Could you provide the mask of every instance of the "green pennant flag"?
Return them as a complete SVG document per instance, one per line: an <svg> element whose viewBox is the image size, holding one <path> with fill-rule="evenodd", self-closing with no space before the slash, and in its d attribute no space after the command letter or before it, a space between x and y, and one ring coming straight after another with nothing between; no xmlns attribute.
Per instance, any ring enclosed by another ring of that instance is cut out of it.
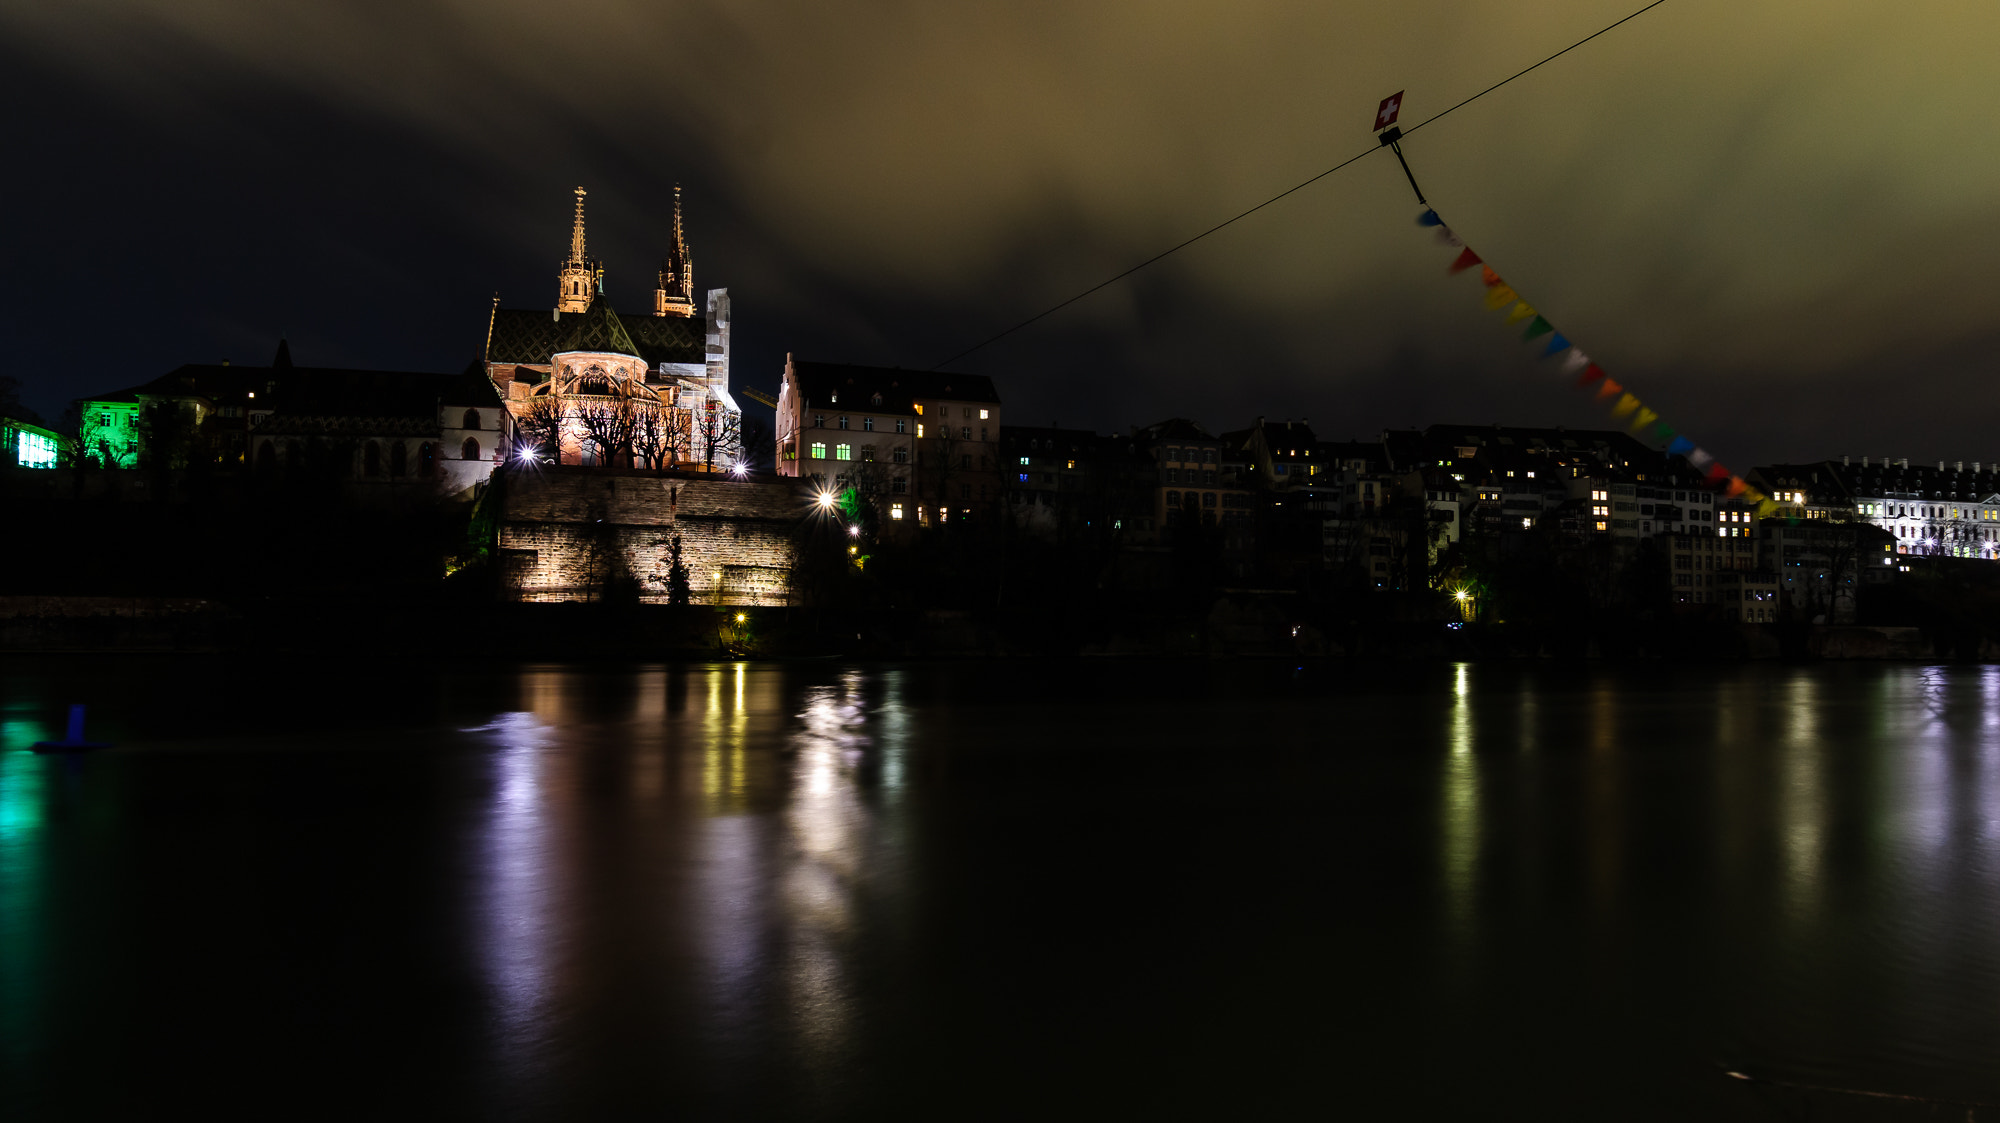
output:
<svg viewBox="0 0 2000 1123"><path fill-rule="evenodd" d="M1553 327L1544 317L1537 315L1527 328L1523 336L1523 341L1532 340L1539 336L1549 334L1554 331Z"/></svg>

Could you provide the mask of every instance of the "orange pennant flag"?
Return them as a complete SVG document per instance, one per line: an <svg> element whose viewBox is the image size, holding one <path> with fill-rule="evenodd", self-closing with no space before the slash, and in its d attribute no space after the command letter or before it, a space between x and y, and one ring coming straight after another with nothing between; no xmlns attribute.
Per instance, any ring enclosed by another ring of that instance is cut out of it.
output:
<svg viewBox="0 0 2000 1123"><path fill-rule="evenodd" d="M1484 284L1489 287L1493 287L1502 284L1502 280L1499 275L1488 266L1482 266L1482 279Z"/></svg>
<svg viewBox="0 0 2000 1123"><path fill-rule="evenodd" d="M1747 483L1739 477L1732 477L1726 492L1727 496L1733 498L1742 494L1748 487Z"/></svg>
<svg viewBox="0 0 2000 1123"><path fill-rule="evenodd" d="M1606 377L1596 396L1597 400L1602 401L1607 400L1620 393L1623 389L1622 384Z"/></svg>

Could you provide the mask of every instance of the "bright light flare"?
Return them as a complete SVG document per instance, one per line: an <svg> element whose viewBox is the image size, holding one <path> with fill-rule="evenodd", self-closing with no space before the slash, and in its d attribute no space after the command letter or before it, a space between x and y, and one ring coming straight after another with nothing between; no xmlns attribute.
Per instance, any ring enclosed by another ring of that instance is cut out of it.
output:
<svg viewBox="0 0 2000 1123"><path fill-rule="evenodd" d="M742 463L736 463L731 466L729 470L730 474L738 478L746 477L748 473L748 466Z"/></svg>
<svg viewBox="0 0 2000 1123"><path fill-rule="evenodd" d="M818 506L823 510L832 510L837 501L834 493L822 491L817 497L816 501Z"/></svg>
<svg viewBox="0 0 2000 1123"><path fill-rule="evenodd" d="M849 537L858 537L861 529L858 525L850 525L848 528Z"/></svg>

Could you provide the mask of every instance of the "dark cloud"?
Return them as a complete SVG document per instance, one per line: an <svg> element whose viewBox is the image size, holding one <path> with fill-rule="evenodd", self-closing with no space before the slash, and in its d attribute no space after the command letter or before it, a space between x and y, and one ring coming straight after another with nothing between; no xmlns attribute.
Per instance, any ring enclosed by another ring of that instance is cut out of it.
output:
<svg viewBox="0 0 2000 1123"><path fill-rule="evenodd" d="M772 386L784 352L923 367L1365 147L1375 100L1408 87L1407 125L1629 11L1631 0L1509 7L1427 0L1399 5L996 4L547 2L270 4L78 1L1 11L9 104L17 106L16 185L4 317L35 406L200 359L261 360L280 329L313 361L453 367L475 350L491 292L528 306L550 299L572 183L589 185L593 250L609 259L614 301L644 304L674 181L688 184L699 285L729 285L737 301L742 381ZM1431 200L1512 282L1667 416L1741 460L1840 453L2000 459L1980 425L1996 328L1985 257L1999 222L2000 150L1979 140L2000 76L1986 61L2000 15L1975 4L1743 6L1676 0L1412 136L1407 146ZM1256 415L1305 416L1339 436L1434 420L1597 423L1592 405L1531 362L1418 228L1406 183L1385 152L967 360L1003 380L1015 417L1112 427L1181 412L1227 427Z"/></svg>

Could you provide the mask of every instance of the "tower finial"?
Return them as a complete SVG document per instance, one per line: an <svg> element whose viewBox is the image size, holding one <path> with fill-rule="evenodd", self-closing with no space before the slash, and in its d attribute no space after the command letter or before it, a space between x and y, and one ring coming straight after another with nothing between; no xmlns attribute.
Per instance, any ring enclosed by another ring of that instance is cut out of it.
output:
<svg viewBox="0 0 2000 1123"><path fill-rule="evenodd" d="M576 199L571 251L559 272L559 292L556 313L578 313L587 310L596 290L601 287L586 256L584 214L585 189L579 186L574 189Z"/></svg>
<svg viewBox="0 0 2000 1123"><path fill-rule="evenodd" d="M692 270L683 227L681 184L674 185L674 202L672 242L666 260L662 262L655 302L655 315L693 316L695 311L692 299Z"/></svg>

